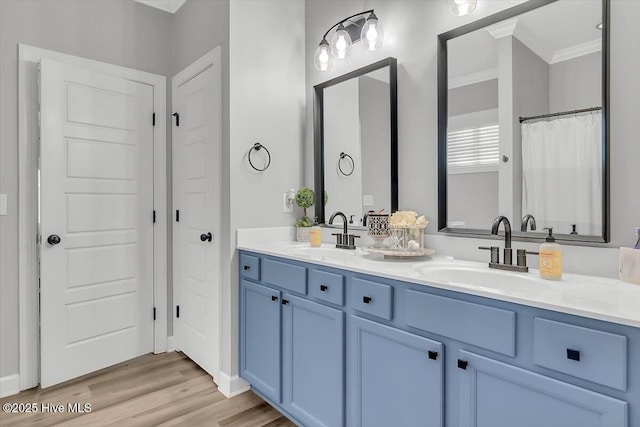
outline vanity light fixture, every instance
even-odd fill
[[[373,9],[355,14],[340,21],[331,27],[325,32],[321,41],[314,55],[314,65],[317,70],[322,71],[327,71],[331,69],[334,63],[335,59],[343,59],[347,58],[352,44],[361,41],[364,49],[371,51],[381,48],[383,44],[384,31],[375,14]],[[327,36],[335,27],[336,30],[330,44],[327,40]]]
[[[477,0],[450,0],[450,10],[453,15],[458,16],[463,16],[472,13],[476,8]]]

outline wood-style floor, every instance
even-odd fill
[[[60,385],[43,390],[37,388],[1,399],[0,404],[11,403],[36,403],[38,408],[43,404],[64,405],[65,413],[51,413],[19,414],[0,412],[0,427],[21,426],[119,426],[123,427],[144,426],[181,426],[268,427],[296,426],[256,395],[250,391],[227,400],[221,393],[210,376],[180,352],[173,352],[157,355],[147,355]],[[83,414],[66,412],[68,403],[91,403],[91,412]]]

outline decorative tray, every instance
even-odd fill
[[[413,250],[401,250],[388,248],[384,248],[362,247],[361,249],[365,252],[384,255],[385,258],[404,258],[424,256],[433,255],[435,252],[435,250],[428,248],[424,248]]]

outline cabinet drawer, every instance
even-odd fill
[[[534,364],[623,391],[627,389],[627,338],[623,336],[540,318],[534,318],[534,333],[533,358]]]
[[[344,305],[344,277],[343,275],[331,273],[314,269],[309,272],[309,294],[314,297],[327,302],[342,306]]]
[[[262,263],[262,281],[266,283],[270,284],[302,294],[307,294],[307,285],[306,268],[304,267],[268,259],[264,259]]]
[[[351,295],[354,309],[366,313],[388,320],[392,320],[392,298],[393,288],[388,285],[361,279],[354,278],[351,283]]]
[[[260,259],[259,257],[243,254],[240,257],[240,272],[241,276],[247,278],[252,279],[257,281],[260,280]]]
[[[515,356],[515,312],[505,310],[412,290],[407,290],[406,299],[406,324],[410,326],[510,356]]]

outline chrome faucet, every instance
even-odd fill
[[[355,243],[355,239],[360,237],[352,234],[348,234],[348,227],[347,218],[345,214],[339,211],[332,214],[329,220],[329,224],[332,225],[334,220],[336,216],[340,216],[343,221],[343,233],[331,233],[336,236],[336,248],[347,249],[356,249]]]
[[[530,223],[530,230],[535,232],[536,228],[536,221],[533,215],[531,214],[526,214],[522,219],[521,225],[521,229],[522,233],[527,231],[527,227]]]
[[[527,272],[528,268],[526,264],[526,254],[539,254],[536,252],[528,252],[524,249],[517,249],[517,264],[513,266],[512,259],[512,249],[511,245],[512,231],[510,222],[506,217],[501,215],[495,218],[492,224],[491,233],[493,235],[498,235],[499,228],[501,223],[504,223],[505,235],[504,260],[503,263],[500,263],[499,254],[499,247],[495,246],[487,247],[481,247],[478,249],[491,250],[491,260],[488,267],[499,269],[521,272]],[[533,220],[532,225],[532,229],[535,230],[535,219],[530,215],[524,217],[529,217]],[[523,225],[525,223],[523,217]]]

